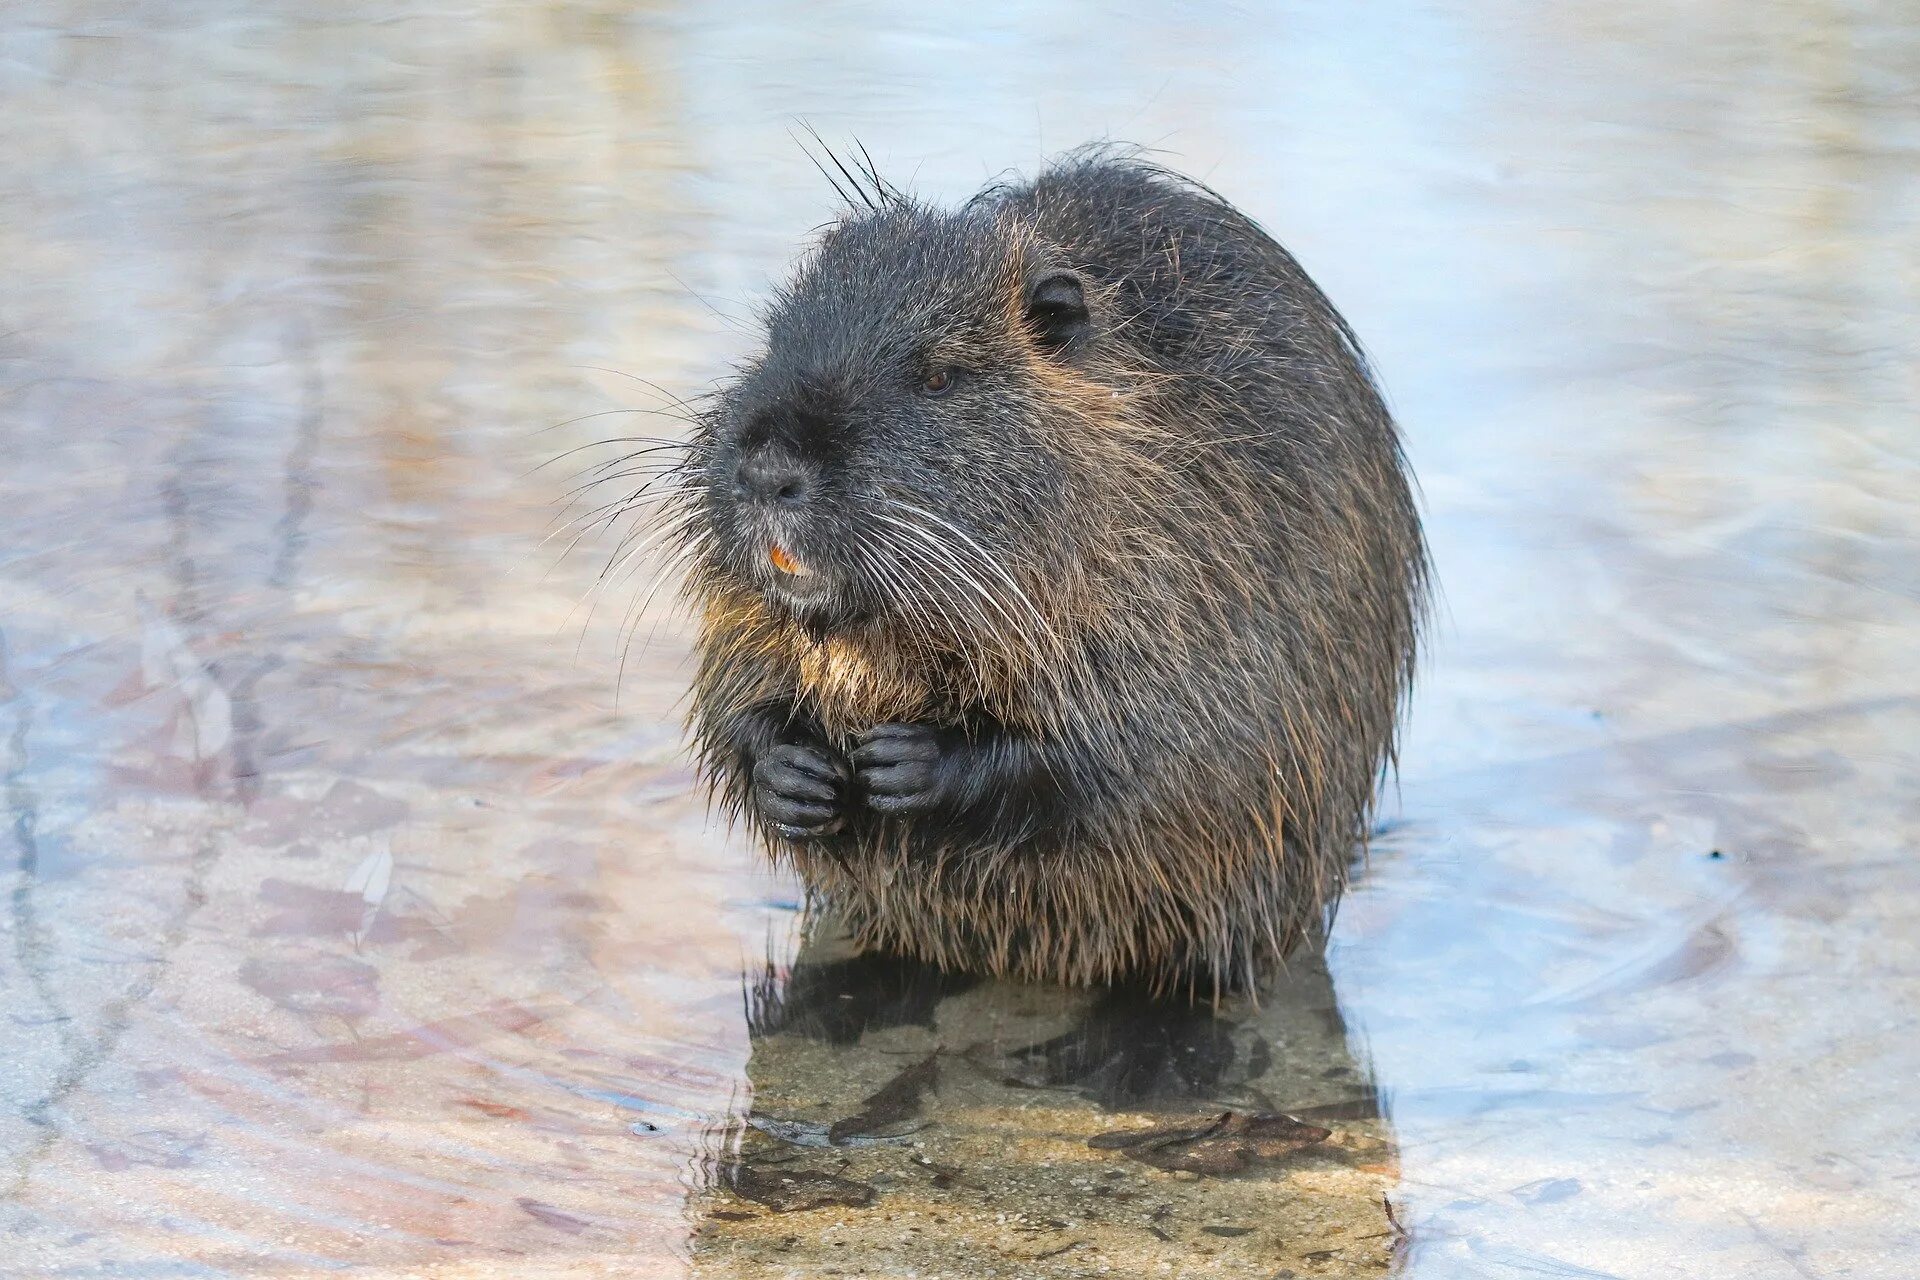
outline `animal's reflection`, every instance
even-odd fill
[[[1019,1258],[1021,1275],[1076,1274],[1103,1258],[1125,1274],[1198,1253],[1259,1260],[1270,1276],[1290,1257],[1307,1273],[1385,1274],[1396,1236],[1384,1206],[1397,1160],[1367,1069],[1350,1047],[1320,950],[1304,947],[1278,983],[1218,1008],[1155,1000],[1136,988],[1081,991],[981,980],[881,954],[852,954],[838,934],[819,928],[784,975],[771,963],[747,985],[753,1101],[708,1165],[697,1200],[696,1258],[707,1275],[754,1274],[755,1259],[800,1269],[853,1265],[983,1274]]]

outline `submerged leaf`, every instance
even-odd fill
[[[1102,1134],[1088,1140],[1088,1147],[1123,1151],[1131,1158],[1160,1169],[1220,1176],[1240,1172],[1254,1161],[1277,1159],[1326,1140],[1332,1131],[1281,1113],[1240,1114],[1227,1110],[1204,1124]]]

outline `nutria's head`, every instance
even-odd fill
[[[1084,368],[1096,321],[1088,284],[1015,226],[979,208],[946,214],[894,200],[831,229],[766,316],[767,346],[717,399],[702,425],[696,521],[708,580],[758,598],[818,635],[901,623],[921,637],[1015,636],[1045,628],[1031,600],[1036,583],[1074,559],[1074,535],[1064,516],[1075,470],[1063,443],[1093,387]]]

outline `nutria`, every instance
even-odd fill
[[[861,168],[851,200],[768,310],[765,348],[700,410],[675,499],[701,635],[692,721],[704,768],[724,808],[746,817],[864,943],[952,967],[1075,984],[1130,979],[1211,992],[1255,982],[1335,903],[1365,832],[1412,672],[1427,577],[1426,552],[1398,436],[1350,329],[1287,252],[1222,197],[1137,155],[1104,147],[1074,152],[1030,182],[994,185],[955,211],[931,209]]]

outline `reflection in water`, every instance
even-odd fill
[[[845,940],[826,929],[803,945],[784,981],[772,963],[750,993],[752,1109],[707,1165],[693,1253],[699,1275],[825,1275],[858,1248],[858,1265],[878,1273],[1035,1276],[1126,1272],[1146,1259],[1178,1259],[1224,1274],[1385,1274],[1399,1242],[1388,1199],[1398,1159],[1371,1080],[1350,1044],[1320,952],[1310,947],[1259,1001],[1233,1000],[1220,1010],[1151,1001],[1142,991],[1089,992],[971,980],[905,961],[847,953]],[[831,1213],[845,1228],[823,1233],[800,1226]]]
[[[0,20],[0,869],[0,1271],[25,1275],[774,1275],[846,1272],[1237,1275],[1906,1277],[1920,1252],[1913,1018],[1920,458],[1914,423],[1920,25],[1895,5],[1392,5],[1362,22],[1326,5],[1094,10],[1055,2],[910,10],[478,2],[455,14],[353,0],[324,7],[8,0]],[[789,932],[794,892],[705,817],[679,737],[685,635],[660,601],[629,618],[632,584],[592,590],[627,527],[545,543],[563,494],[615,454],[575,446],[648,433],[751,341],[750,306],[829,207],[795,125],[864,141],[884,168],[940,198],[1095,135],[1154,143],[1279,231],[1365,334],[1408,431],[1447,600],[1381,842],[1325,947],[1257,1007],[1211,1013],[936,976],[813,943],[773,948],[772,979],[741,1008],[741,962]],[[622,625],[645,638],[619,676]]]

